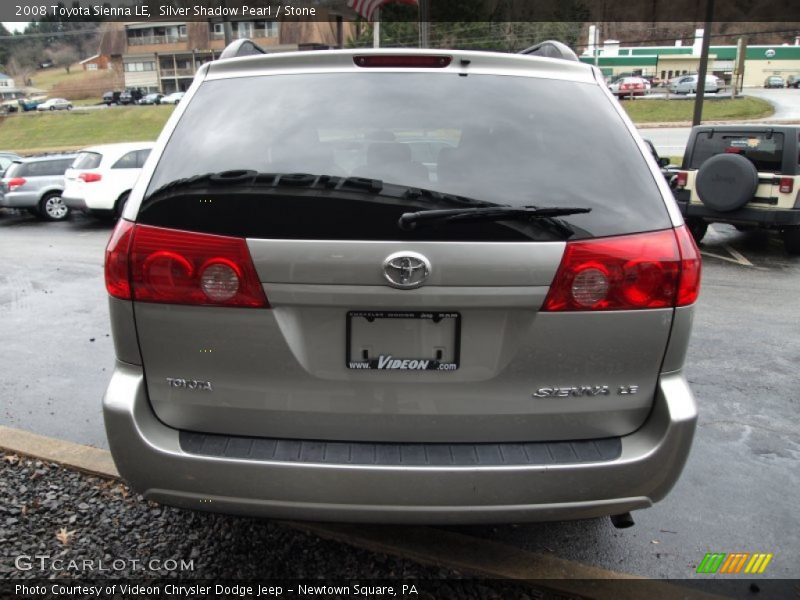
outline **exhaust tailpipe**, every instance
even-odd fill
[[[632,527],[635,523],[632,516],[630,512],[627,512],[622,514],[616,515],[611,515],[610,518],[613,526],[618,529],[623,529],[627,528]]]

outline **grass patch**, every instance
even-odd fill
[[[57,67],[46,69],[36,70],[28,76],[32,81],[34,87],[47,91],[51,90],[53,86],[64,81],[79,80],[83,78],[88,71],[84,71],[80,65],[77,63],[71,67],[69,75],[63,67]]]
[[[640,100],[626,100],[621,103],[634,123],[663,122],[677,122],[692,121],[694,106],[693,100],[640,99]],[[702,117],[704,121],[753,119],[767,117],[775,113],[772,104],[759,98],[748,97],[734,99],[705,99]]]
[[[32,153],[56,150],[75,150],[95,144],[134,141],[155,140],[173,110],[174,106],[136,106],[89,110],[57,111],[53,113],[28,113],[11,115],[0,120],[0,148],[23,153]]]

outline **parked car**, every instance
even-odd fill
[[[160,101],[161,104],[178,104],[185,94],[185,92],[174,92],[162,97]]]
[[[159,93],[149,93],[142,97],[138,102],[138,104],[145,105],[156,105],[160,104],[163,97],[163,95]]]
[[[38,64],[38,68],[41,69],[53,68],[54,64],[52,60],[44,60]]]
[[[795,74],[793,75],[789,75],[786,79],[786,87],[789,88],[791,87],[796,88],[800,88],[800,75]]]
[[[21,98],[17,101],[19,106],[24,112],[35,111],[40,104],[46,100],[46,97],[42,96],[40,97]]]
[[[11,164],[12,162],[22,160],[22,157],[12,152],[0,151],[0,177],[1,179],[3,174]]]
[[[682,368],[699,284],[700,256],[641,137],[589,66],[551,42],[515,55],[455,50],[345,50],[232,57],[235,46],[199,69],[179,117],[167,122],[107,246],[105,270],[117,363],[103,402],[110,451],[122,476],[149,500],[196,509],[305,519],[452,523],[616,516],[618,526],[633,524],[628,513],[664,498],[679,476],[689,451],[698,414]],[[406,138],[435,141],[435,174],[416,161]],[[331,102],[347,89],[347,102]]]
[[[698,74],[692,74],[673,78],[670,82],[668,88],[671,93],[682,94],[693,94],[697,92],[698,80]],[[713,75],[706,75],[705,93],[717,93],[724,89],[724,81]]]
[[[0,207],[25,209],[43,220],[58,221],[66,219],[69,214],[69,209],[62,201],[61,196],[64,186],[64,173],[75,158],[75,154],[55,154],[46,156],[16,160],[11,163],[0,180]]]
[[[765,79],[764,84],[764,88],[779,88],[781,89],[785,87],[786,83],[782,77],[778,76],[770,76]]]
[[[123,105],[136,104],[141,99],[142,95],[141,90],[135,89],[123,91],[119,96],[119,103]]]
[[[109,91],[104,93],[102,99],[103,103],[109,106],[112,104],[120,104],[120,98],[123,92],[119,91]]]
[[[800,212],[797,208],[798,191],[800,187],[800,166],[798,166],[800,126],[768,125],[754,125],[696,126],[691,132],[681,168],[678,172],[675,198],[697,243],[704,237],[709,223],[719,222],[732,224],[740,228],[758,228],[781,232],[786,250],[791,254],[800,254]]]
[[[651,86],[650,82],[643,78],[631,76],[632,77],[622,77],[612,81],[608,86],[611,93],[618,97],[643,96],[650,90]]]
[[[40,104],[36,107],[36,111],[40,111],[71,110],[73,107],[72,103],[65,99],[61,98],[53,98],[45,101]]]
[[[92,146],[81,151],[65,174],[65,188],[63,194],[63,201],[70,209],[83,211],[98,217],[118,217],[121,213],[130,192],[138,177],[142,167],[153,146],[153,142],[135,142]]]
[[[0,102],[0,115],[5,115],[18,112],[19,108],[18,101],[16,100],[8,100]]]

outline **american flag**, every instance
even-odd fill
[[[410,5],[418,5],[418,0],[348,0],[348,6],[354,10],[361,16],[368,21],[373,21],[373,17],[376,10],[382,6],[394,2]]]

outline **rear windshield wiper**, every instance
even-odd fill
[[[286,189],[358,192],[392,198],[438,204],[448,204],[454,206],[498,206],[490,202],[434,190],[399,184],[386,183],[380,179],[322,174],[292,173],[266,173],[242,169],[200,174],[191,177],[170,181],[145,196],[148,201],[164,194],[197,186],[232,190],[238,187],[259,186]]]
[[[589,213],[593,209],[574,207],[549,207],[543,208],[532,206],[515,207],[505,206],[495,206],[490,207],[432,210],[405,213],[398,219],[398,225],[401,229],[410,230],[422,225],[458,223],[471,221],[536,220],[543,220],[547,222],[560,232],[565,237],[571,236],[575,231],[556,217]]]

